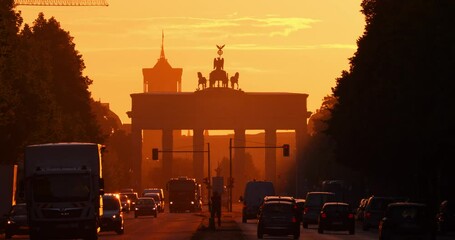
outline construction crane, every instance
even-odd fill
[[[108,6],[108,4],[106,0],[14,0],[14,3],[17,5],[40,6]]]

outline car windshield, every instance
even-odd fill
[[[370,205],[370,209],[375,210],[380,210],[385,211],[388,205],[389,204],[395,201],[393,199],[383,198],[373,198],[371,201]]]
[[[389,213],[388,215],[393,219],[399,221],[419,221],[428,217],[427,212],[425,208],[421,206],[396,206],[389,209]]]
[[[108,210],[118,210],[120,207],[117,199],[115,198],[103,198],[103,209]]]
[[[153,205],[155,203],[153,199],[139,199],[137,203],[139,205]]]
[[[129,198],[127,199],[137,200],[137,195],[134,193],[130,193],[126,194],[123,194]]]
[[[349,207],[346,205],[327,205],[324,207],[324,211],[328,213],[345,212],[349,212]]]
[[[160,201],[160,199],[159,195],[155,194],[145,194],[145,196],[153,198],[155,201],[156,202]]]
[[[70,174],[60,175],[54,174],[56,175],[49,175],[37,176],[34,180],[32,184],[33,194],[35,201],[40,202],[54,202],[77,201],[88,201],[90,196],[90,176],[87,174]]]
[[[269,204],[265,204],[263,210],[263,214],[266,215],[281,215],[292,214],[293,210],[293,205],[291,204],[283,204],[275,203],[271,203]]]
[[[321,206],[326,202],[330,202],[335,200],[335,198],[334,194],[310,194],[306,199],[305,205],[308,206]]]

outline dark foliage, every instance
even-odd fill
[[[90,105],[92,100],[88,87],[93,81],[81,73],[85,67],[82,57],[76,49],[71,36],[61,28],[59,23],[53,18],[45,19],[42,12],[31,27],[27,25],[19,32],[22,21],[20,14],[15,12],[11,1],[6,1],[6,5],[0,4],[0,28],[2,56],[0,58],[0,132],[0,152],[2,163],[20,163],[25,145],[38,143],[72,141],[101,143],[103,139],[100,129]]]
[[[453,183],[449,176],[454,174],[447,167],[454,154],[455,147],[454,128],[452,113],[455,107],[451,96],[455,89],[454,79],[455,53],[455,2],[443,0],[439,1],[429,0],[364,0],[362,5],[366,20],[365,34],[358,40],[358,50],[350,60],[350,70],[342,73],[333,92],[338,101],[332,112],[328,131],[337,142],[337,160],[343,164],[363,172],[372,188],[378,192],[387,190],[390,194],[398,193],[421,199],[444,198],[449,194],[448,184]]]

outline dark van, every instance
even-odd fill
[[[265,196],[270,196],[275,195],[275,191],[273,183],[269,181],[250,181],[246,184],[243,197],[242,222],[246,223],[248,219],[257,219],[260,205],[263,201]]]
[[[306,196],[304,206],[302,220],[302,224],[304,228],[308,228],[309,223],[310,224],[318,224],[318,221],[319,215],[323,206],[326,202],[336,202],[337,200],[335,193],[331,192],[308,192]]]

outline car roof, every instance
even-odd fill
[[[154,200],[154,198],[150,197],[139,197],[138,200]]]
[[[280,200],[287,201],[285,200],[291,201],[295,201],[295,199],[293,197],[289,196],[284,196],[275,195],[271,196],[265,196],[264,199],[266,201],[276,200]]]
[[[144,196],[145,197],[151,196],[149,197],[155,196],[159,198],[160,200],[161,198],[161,197],[160,193],[159,193],[153,192],[155,193],[145,193]]]
[[[306,193],[309,195],[316,194],[322,194],[335,195],[335,193],[331,192],[319,191],[313,191],[315,192],[310,192]]]
[[[387,206],[391,207],[408,206],[425,207],[426,207],[426,204],[422,203],[412,202],[394,202],[396,203],[391,203]]]
[[[349,204],[344,202],[327,202],[323,204],[325,205],[323,206],[335,206],[333,205],[340,206],[349,206]]]
[[[265,201],[264,205],[279,204],[293,205],[294,203],[290,201],[285,201],[275,200],[271,200],[266,202]]]

